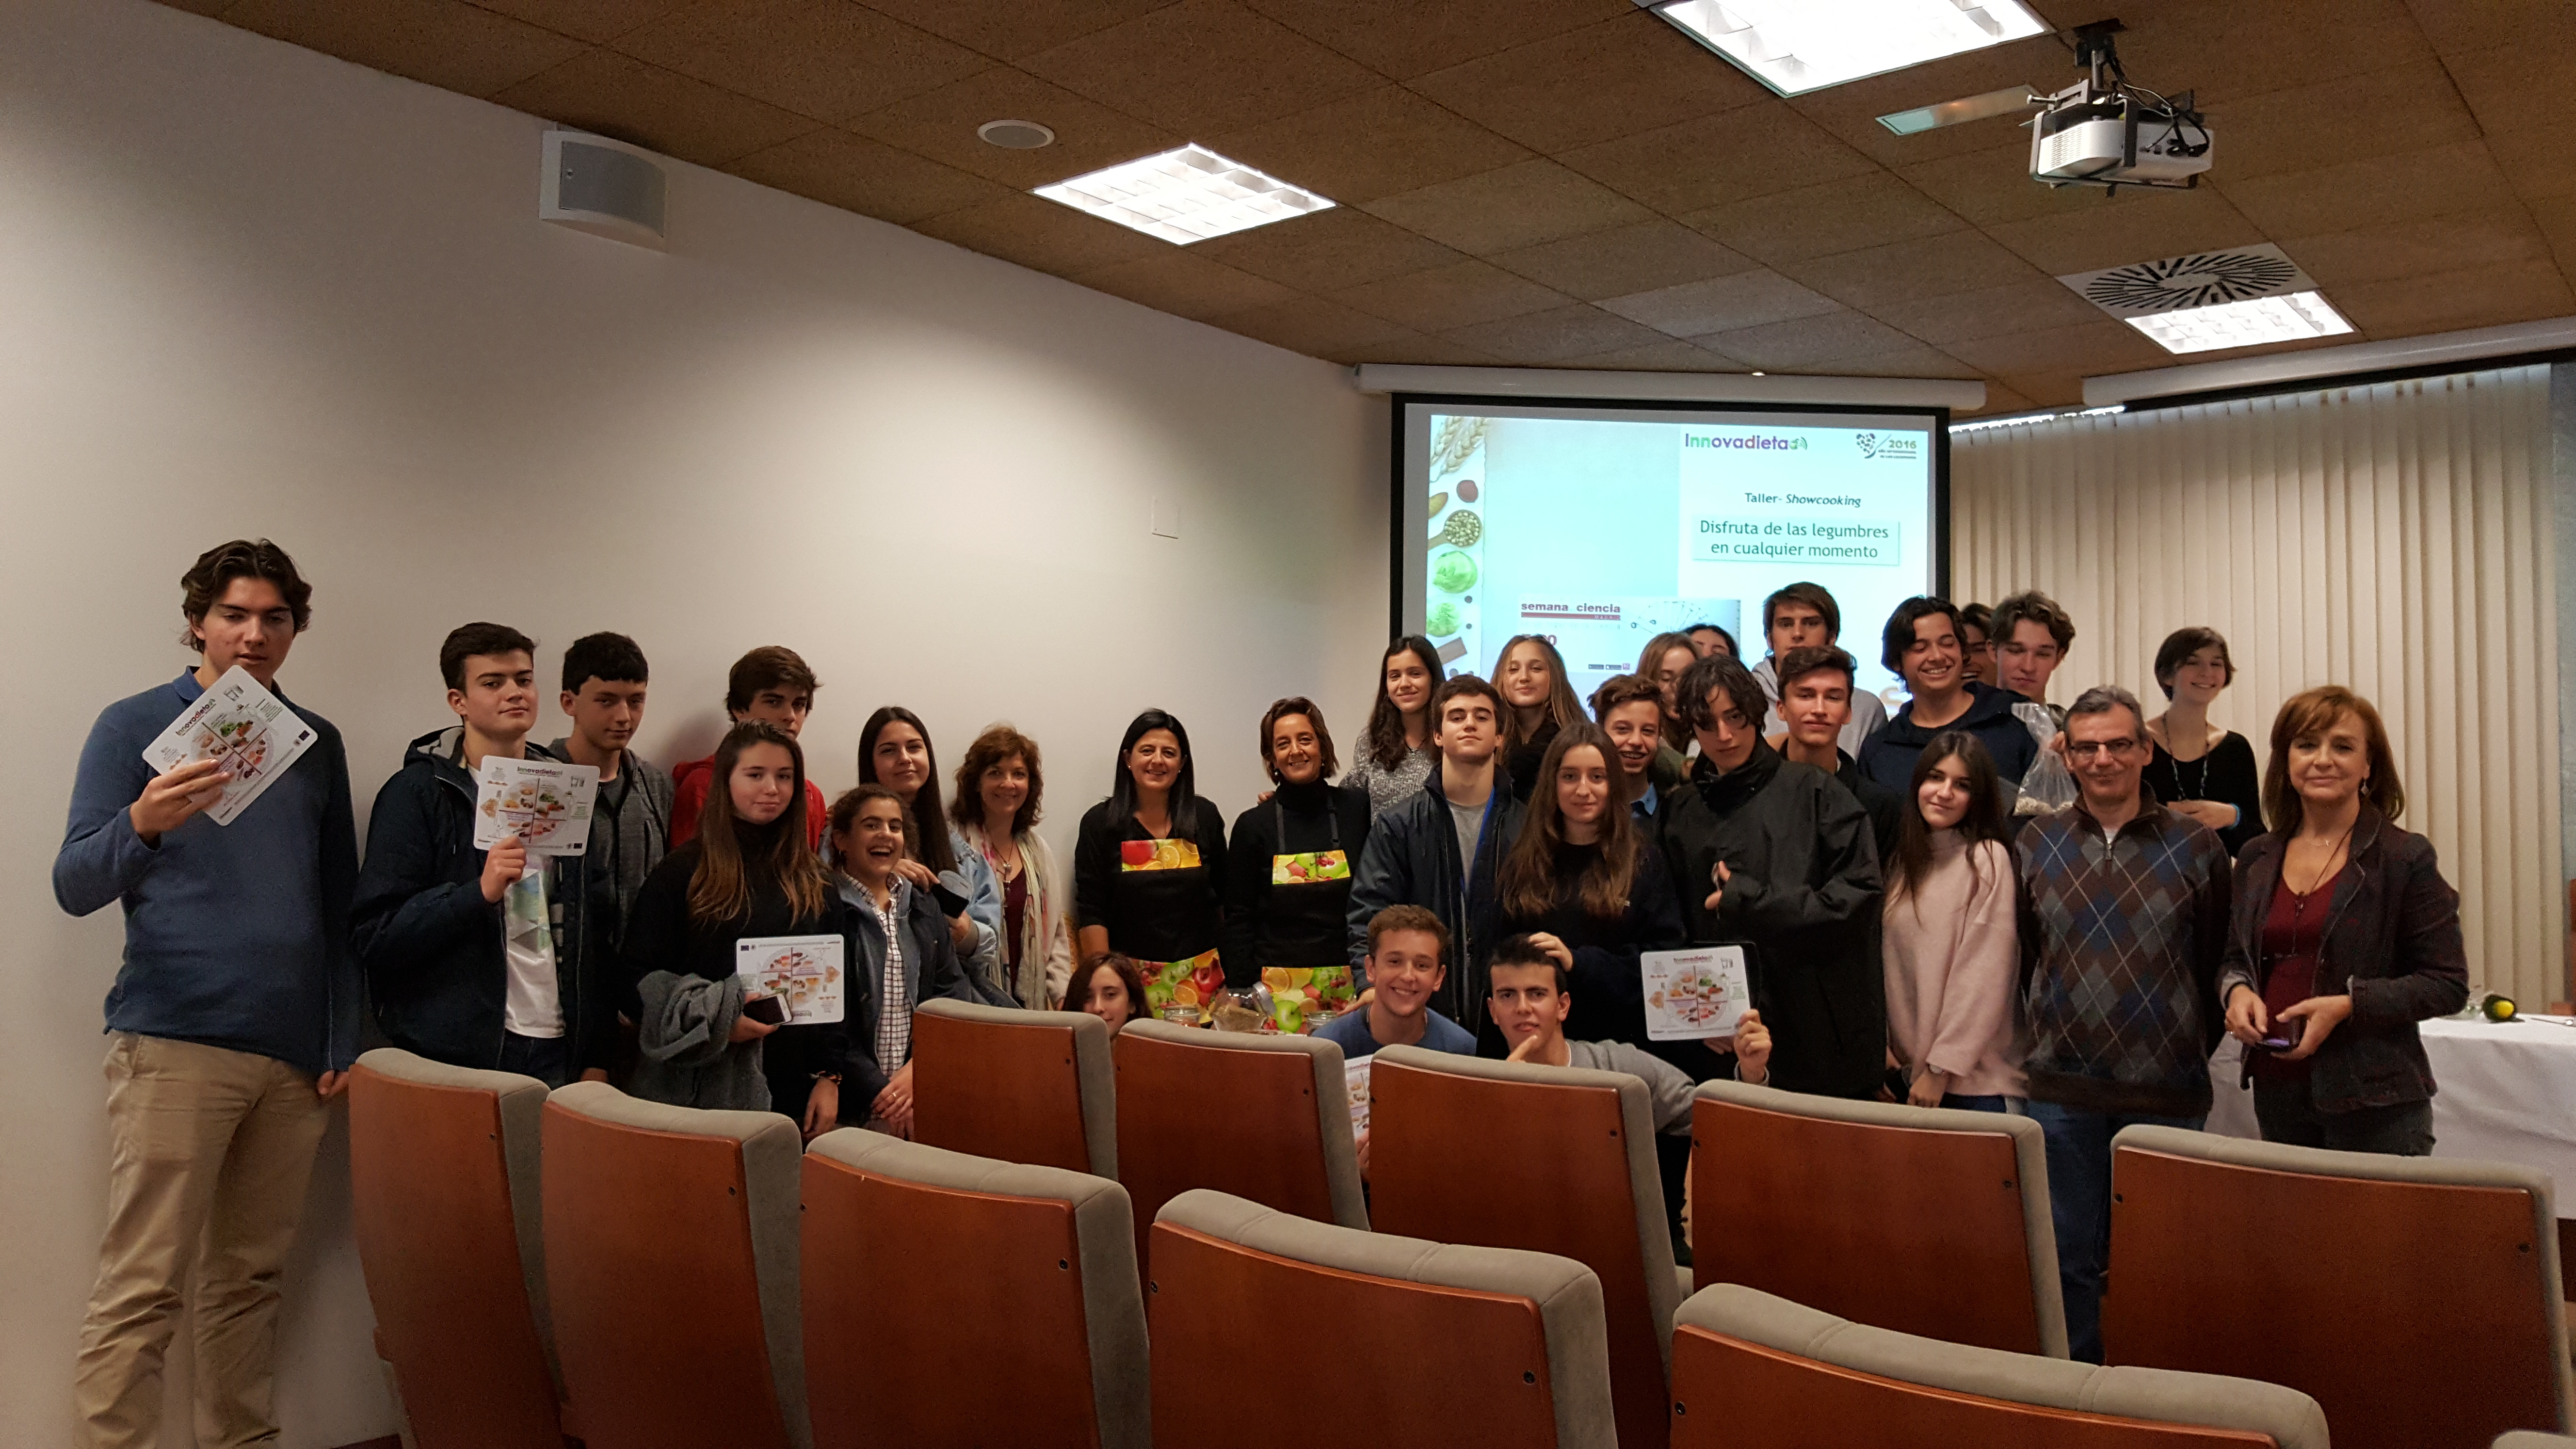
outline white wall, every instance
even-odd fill
[[[1383,405],[1355,394],[1337,369],[724,176],[674,164],[667,256],[534,221],[540,122],[134,0],[12,0],[0,16],[0,597],[14,626],[4,710],[8,1010],[0,1013],[0,1443],[63,1440],[73,1339],[90,1279],[104,1187],[99,1014],[121,947],[114,913],[71,922],[52,903],[47,877],[79,744],[98,707],[179,671],[175,578],[201,548],[237,534],[277,538],[316,582],[316,621],[281,677],[292,694],[347,732],[361,814],[410,736],[448,720],[433,661],[445,630],[473,617],[513,622],[556,651],[594,628],[635,634],[656,664],[644,751],[663,761],[705,752],[719,728],[723,670],[746,646],[788,642],[826,682],[805,740],[826,789],[849,785],[861,719],[885,701],[922,711],[950,764],[976,727],[1010,716],[1048,749],[1050,830],[1060,842],[1106,782],[1119,728],[1137,707],[1166,705],[1196,727],[1203,790],[1238,811],[1258,785],[1249,739],[1261,707],[1281,692],[1313,693],[1348,735],[1359,722],[1386,616]],[[289,1445],[337,1445],[384,1432],[336,1132],[290,1285],[281,1404]],[[1181,499],[1183,538],[1148,536],[1149,498]],[[184,1409],[164,1442],[189,1442]]]

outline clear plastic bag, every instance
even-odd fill
[[[1256,984],[1249,987],[1226,987],[1213,997],[1209,1006],[1209,1016],[1214,1029],[1221,1031],[1244,1032],[1277,1031],[1270,994],[1265,986]]]
[[[2061,732],[2055,717],[2044,704],[2024,703],[2013,706],[2013,713],[2026,727],[2040,747],[2038,757],[2025,773],[2013,811],[2019,815],[2036,815],[2074,804],[2079,792],[2062,755],[2054,745]]]

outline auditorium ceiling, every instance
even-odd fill
[[[2576,152],[2560,135],[2576,84],[2576,4],[2543,0],[2031,0],[2060,28],[2116,15],[2129,77],[2161,91],[2195,90],[2215,136],[2215,169],[2192,191],[2048,190],[2027,179],[2027,133],[2009,116],[1898,137],[1877,115],[2022,84],[2056,90],[2076,78],[2068,49],[2044,35],[1784,100],[1631,0],[304,0],[165,0],[245,29],[643,146],[1313,356],[1332,360],[1985,379],[1991,412],[2078,402],[2083,377],[2246,353],[2173,357],[2054,278],[2202,250],[2277,243],[2368,340],[2576,314]],[[1030,188],[1191,141],[1324,195],[1333,209],[1185,246],[1169,244],[1029,194]],[[1036,120],[1058,136],[1042,150],[1005,150],[978,139],[980,123]]]

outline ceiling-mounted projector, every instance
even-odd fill
[[[2172,100],[2126,80],[2111,37],[2123,28],[2116,18],[2079,27],[2073,32],[2077,64],[2087,69],[2086,77],[2071,87],[2040,99],[2045,108],[2032,122],[2030,172],[2033,179],[2054,187],[2088,185],[2189,189],[2211,165],[2211,135],[2189,91]]]

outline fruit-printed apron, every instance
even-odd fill
[[[1308,927],[1321,923],[1325,939],[1338,938],[1345,920],[1352,873],[1339,833],[1339,812],[1326,796],[1330,843],[1326,851],[1273,854],[1271,866],[1271,893],[1265,912],[1273,921]],[[1272,998],[1272,1023],[1281,1033],[1299,1033],[1349,1008],[1356,995],[1349,966],[1337,963],[1262,968],[1261,978]],[[1274,840],[1283,848],[1287,842],[1284,811],[1274,795]]]
[[[1120,842],[1120,883],[1123,909],[1144,912],[1170,909],[1188,895],[1206,891],[1205,868],[1196,841],[1179,835]],[[1137,960],[1146,989],[1146,1014],[1191,1026],[1204,1021],[1224,983],[1218,950],[1213,948],[1177,960]]]

